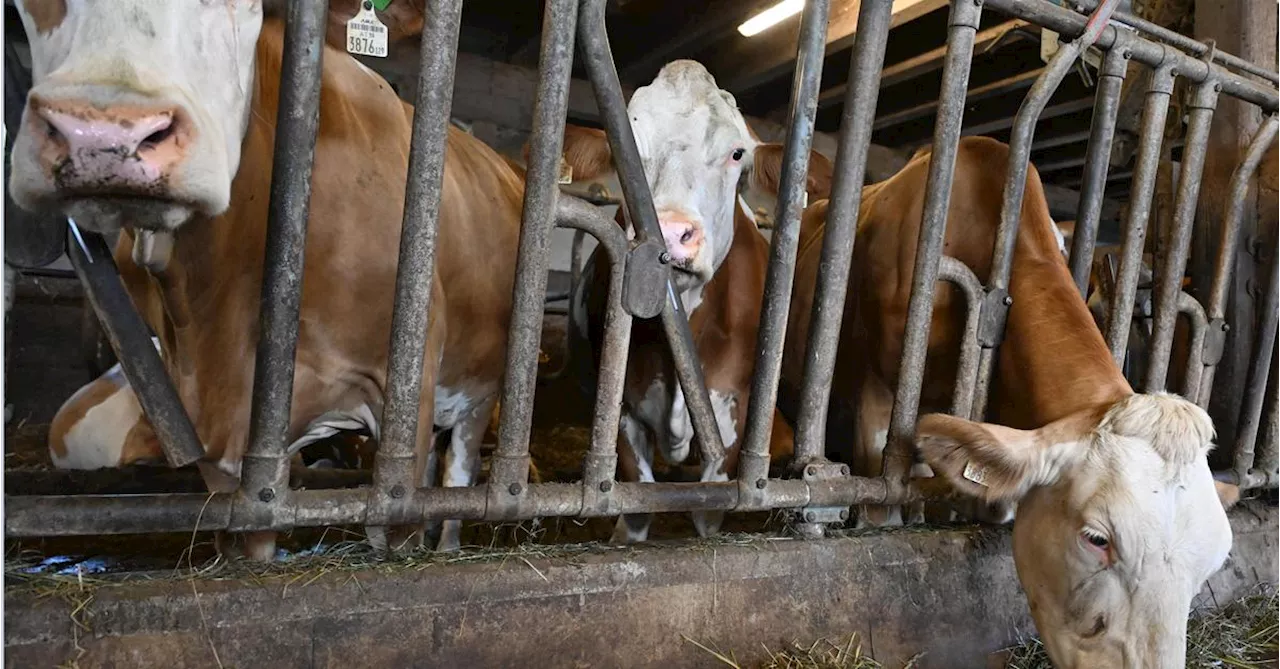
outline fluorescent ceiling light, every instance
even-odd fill
[[[758,34],[792,16],[800,12],[804,6],[804,0],[781,0],[781,2],[762,11],[741,24],[738,28],[738,32],[742,35],[748,37]]]

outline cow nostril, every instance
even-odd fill
[[[694,231],[691,227],[683,233],[680,239],[682,244],[686,244],[690,243],[694,236]]]
[[[140,144],[140,148],[152,148],[164,142],[174,134],[174,125],[171,119],[165,125],[143,139]]]

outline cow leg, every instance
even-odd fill
[[[628,482],[653,482],[654,478],[651,465],[653,457],[653,442],[647,430],[637,419],[624,413],[621,420],[619,440],[619,479]],[[620,516],[610,540],[611,544],[628,544],[646,541],[653,514],[625,514]]]
[[[720,482],[729,480],[730,467],[736,467],[738,448],[738,424],[734,417],[735,409],[735,397],[712,389],[709,393],[716,421],[725,449],[723,457],[718,462],[702,462],[701,482],[715,481]],[[723,522],[725,515],[724,511],[696,511],[691,514],[694,525],[700,537],[704,538],[717,534]]]
[[[854,461],[855,474],[870,477],[880,477],[883,470],[883,455],[890,426],[893,396],[888,387],[876,377],[870,375],[862,382],[858,397],[859,404],[855,436]],[[902,525],[901,508],[896,506],[859,505],[855,528]]]
[[[450,445],[445,457],[444,487],[467,487],[474,485],[479,473],[481,461],[480,454],[480,445],[497,401],[496,393],[483,400],[468,412],[453,426]],[[452,551],[460,548],[460,535],[461,521],[456,519],[444,520],[438,547],[438,551]]]

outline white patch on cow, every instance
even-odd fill
[[[380,436],[379,423],[368,403],[363,403],[349,410],[334,410],[325,413],[308,423],[301,436],[296,439],[288,446],[287,451],[291,456],[307,446],[344,431],[365,433],[376,442]]]
[[[683,389],[676,382],[674,395],[667,423],[666,439],[661,440],[664,450],[664,456],[670,464],[680,464],[688,457],[691,443],[694,433],[691,418],[687,408]]]
[[[443,429],[452,428],[465,418],[476,405],[483,399],[494,395],[497,389],[489,387],[470,387],[465,390],[437,386],[435,390],[434,405],[434,424]]]
[[[1066,247],[1065,236],[1062,230],[1055,221],[1052,221],[1050,226],[1054,234],[1061,253],[1066,257],[1069,253]]]
[[[744,215],[751,221],[753,225],[758,225],[757,217],[746,200],[740,193],[737,197],[737,201],[740,208]]]
[[[642,482],[654,482],[654,477],[651,464],[653,453],[646,429],[636,418],[624,412],[620,422],[620,428],[636,460],[639,473],[638,479]]]
[[[128,385],[123,385],[102,402],[88,410],[84,415],[64,436],[65,457],[60,457],[51,450],[51,457],[55,468],[87,470],[119,467],[127,436],[143,414],[136,395]],[[77,391],[65,404],[71,404],[80,399],[94,384],[89,384]],[[112,370],[119,369],[118,363]]]
[[[480,441],[497,400],[497,394],[493,393],[468,410],[453,423],[450,445],[445,457],[444,487],[468,487],[474,484],[480,468]],[[443,524],[438,550],[447,551],[455,550],[460,547],[461,520],[447,519]],[[441,397],[438,390],[437,398]]]

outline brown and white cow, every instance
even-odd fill
[[[1231,489],[1221,502],[1206,459],[1215,432],[1208,415],[1193,404],[1170,394],[1136,394],[1122,376],[1071,279],[1055,236],[1039,177],[1033,167],[1028,174],[1010,288],[1014,298],[992,388],[990,424],[941,414],[924,415],[917,427],[918,448],[929,466],[964,492],[989,502],[1018,502],[1014,530],[1014,559],[1038,629],[1057,667],[1180,667],[1184,663],[1186,619],[1191,601],[1209,575],[1223,564],[1233,539],[1224,511]],[[862,388],[846,379],[834,390],[848,403],[863,395],[859,421],[874,420],[895,387],[925,190],[927,157],[919,157],[863,198],[846,321],[842,336],[842,359],[858,368]],[[987,138],[964,138],[959,145],[944,252],[969,266],[981,280],[988,276],[1008,159],[1008,146]],[[941,284],[935,302],[922,407],[933,411],[949,400],[964,312],[958,294]],[[814,253],[804,254],[800,264],[813,263]]]
[[[769,247],[739,191],[759,191],[759,198],[776,198],[782,147],[759,142],[749,130],[731,95],[721,90],[703,66],[693,61],[676,61],[665,66],[652,83],[637,90],[629,102],[629,115],[697,348],[726,453],[719,462],[702,462],[701,481],[727,480],[736,469],[750,386]],[[652,482],[655,444],[668,464],[677,465],[687,460],[694,439],[691,421],[659,321],[634,321],[632,329],[619,442],[620,479]],[[573,297],[574,321],[582,330],[571,333],[570,346],[598,349],[602,336],[609,276],[600,250],[588,259],[580,289]],[[578,129],[566,134],[565,157],[578,181],[614,179],[612,161],[603,131]],[[620,517],[612,540],[616,542],[644,541],[652,516]],[[830,163],[812,152],[809,191],[822,198],[830,188]],[[788,458],[791,450],[790,427],[775,414],[771,453],[776,459]],[[694,524],[702,537],[718,531],[723,513],[694,513]]]
[[[227,491],[236,486],[247,441],[284,25],[261,0],[138,0],[96,3],[24,0],[17,3],[32,46],[34,84],[13,154],[12,196],[22,207],[62,211],[84,229],[107,232],[123,228],[115,259],[134,302],[160,338],[163,357],[207,452],[201,468],[213,490]],[[299,440],[318,427],[357,426],[379,436],[413,109],[398,98],[386,81],[338,48],[325,47],[289,440]],[[523,182],[500,157],[477,139],[451,126],[448,133],[437,256],[421,405],[422,426],[417,436],[417,470],[425,477],[432,428],[453,430],[443,477],[445,486],[471,485],[479,469],[478,444],[497,396],[503,371]],[[93,420],[90,429],[69,428],[51,446],[81,453],[78,466],[113,466],[128,458],[132,428],[143,420],[117,379],[103,379],[64,410]],[[412,3],[394,3],[382,17],[388,25],[422,23]],[[354,15],[358,2],[334,0],[331,10],[344,19]],[[446,524],[440,548],[457,546],[457,522]],[[273,535],[255,540],[250,552],[267,558]]]

